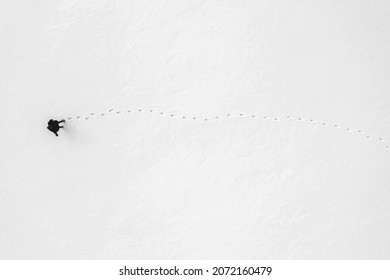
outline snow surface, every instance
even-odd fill
[[[390,2],[346,0],[309,1],[199,0],[178,1],[4,0],[0,2],[0,231],[0,259],[390,259],[390,142]],[[58,138],[46,129],[49,118],[67,118],[66,126]]]

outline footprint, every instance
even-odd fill
[[[376,139],[379,141],[386,143],[385,139],[381,137],[376,138],[372,138],[370,135],[366,135],[366,138],[370,140],[372,139]],[[204,118],[204,121],[212,121],[212,119],[216,120],[224,116],[215,116],[210,119],[208,118]],[[280,121],[280,119],[278,118],[272,118],[268,116],[263,116],[263,119],[270,119],[274,121]],[[80,119],[83,117],[81,116],[74,117],[76,118],[70,117],[66,118],[68,121],[72,121],[76,119]],[[186,119],[188,118],[193,120],[197,120],[199,118],[197,117],[193,117],[181,116],[182,119]],[[331,126],[335,127],[333,128],[343,128],[337,124],[335,124]],[[366,134],[361,130],[357,130],[356,132],[360,134]],[[226,117],[231,117],[234,116],[230,113],[226,113]],[[240,118],[247,115],[243,113],[239,113]],[[292,116],[288,115],[284,117],[287,119],[292,119]],[[298,117],[297,120],[300,121],[304,121],[303,117]],[[320,124],[323,126],[329,126],[327,123],[323,122]],[[353,130],[349,128],[345,128],[346,131],[350,132],[354,131]],[[315,123],[315,119],[309,119],[310,123]],[[257,116],[253,114],[254,115],[248,115],[252,118],[257,118]],[[89,116],[100,115],[93,112]],[[170,114],[170,117],[180,117],[173,114]],[[149,109],[149,113],[155,112],[153,109]],[[386,149],[390,149],[390,145],[386,145]],[[105,113],[101,113],[100,116],[104,116],[107,114]],[[143,112],[143,110],[138,108],[138,112]],[[85,120],[90,120],[90,117],[85,117]],[[113,112],[114,110],[115,109],[111,109],[107,112]],[[127,113],[131,113],[132,111],[127,109]],[[166,113],[162,112],[158,112],[161,114],[159,115],[163,115]],[[115,113],[120,114],[121,112],[122,111],[118,111]]]

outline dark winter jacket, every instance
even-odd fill
[[[59,122],[55,120],[51,119],[50,121],[49,119],[48,125],[47,129],[48,127],[48,131],[49,130],[57,135],[57,133],[59,130]]]

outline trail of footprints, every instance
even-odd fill
[[[345,130],[346,132],[350,133],[354,132],[364,137],[369,140],[375,140],[383,145],[386,149],[390,151],[390,146],[383,137],[376,138],[366,134],[361,130],[353,130],[347,127],[345,128],[339,125],[335,124],[331,124],[324,122],[318,122],[313,119],[306,120],[300,117],[293,117],[289,115],[282,118],[274,118],[267,115],[260,116],[253,114],[247,114],[243,113],[235,114],[227,113],[223,115],[208,118],[195,116],[182,116],[163,112],[151,109],[147,110],[142,109],[121,111],[119,110],[110,109],[107,111],[99,114],[97,113],[91,113],[87,116],[68,117],[67,120],[71,122],[77,120],[89,120],[93,117],[103,117],[110,113],[118,114],[125,113],[152,113],[173,118],[177,118],[185,120],[196,121],[205,121],[203,122],[217,121],[221,119],[225,119],[237,117],[245,117],[253,119],[269,120],[277,122],[283,119],[291,120],[295,120],[301,122],[307,122],[312,124],[319,125],[325,127],[331,127],[337,129]]]

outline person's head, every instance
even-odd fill
[[[51,131],[55,130],[54,129],[52,125],[48,125],[47,129]]]

